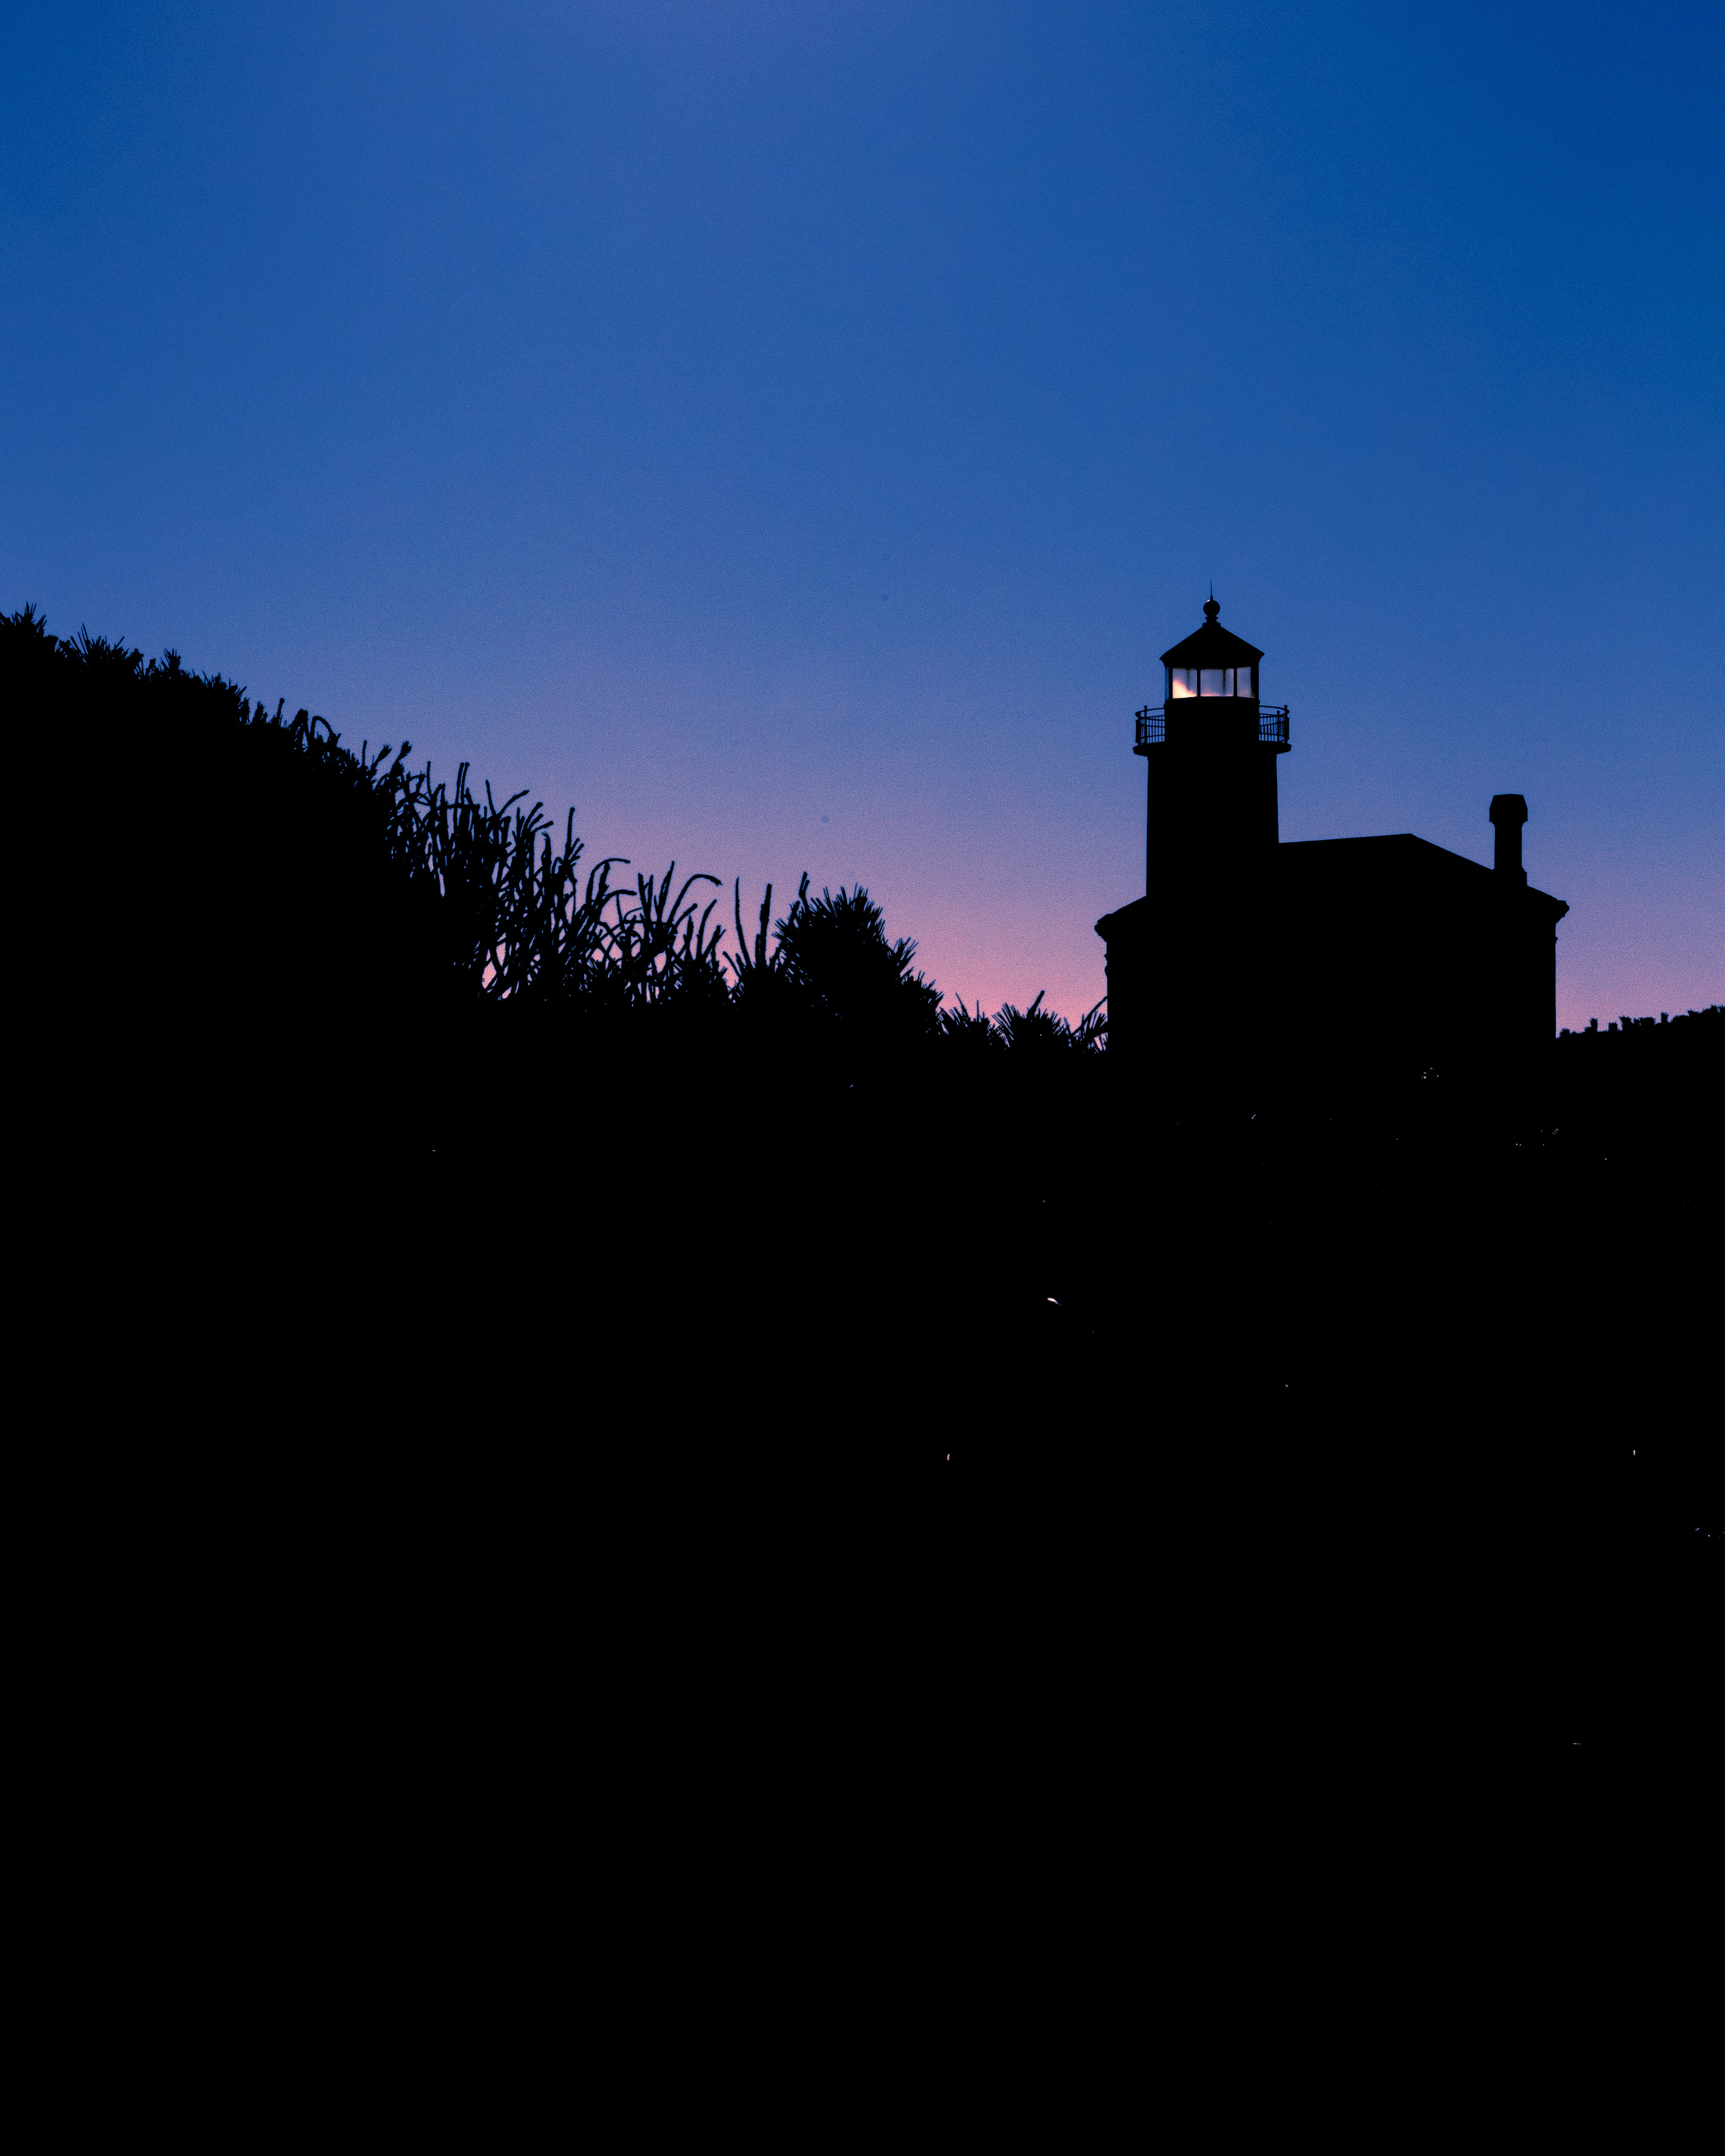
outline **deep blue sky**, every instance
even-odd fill
[[[1406,830],[1488,860],[1490,794],[1524,792],[1532,880],[1571,901],[1559,947],[1559,1022],[1694,1005],[1725,993],[1725,721],[1715,678],[1725,613],[1725,162],[1719,147],[1725,12],[1708,5],[1168,5],[634,0],[581,6],[293,4],[14,10],[6,29],[0,603],[162,647],[365,734],[576,808],[590,849],[776,882],[866,880],[949,993],[1083,1008],[1104,986],[1095,917],[1142,890],[1142,775],[1131,721],[1214,580],[1226,624],[1266,649],[1265,695],[1292,704],[1294,752],[1281,762],[1284,838]]]

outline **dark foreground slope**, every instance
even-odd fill
[[[1240,1070],[1162,1086],[1051,1032],[937,1026],[900,952],[878,993],[760,967],[741,981],[640,942],[494,993],[499,855],[429,855],[399,763],[357,762],[311,727],[270,726],[235,690],[96,648],[74,657],[25,644],[12,680],[28,726],[78,748],[121,869],[84,917],[103,959],[57,1069],[101,1186],[62,1230],[63,1293],[122,1410],[90,1436],[100,1486],[220,1604],[267,1578],[309,1625],[369,1594],[502,1626],[517,1673],[569,1625],[635,1647],[670,1626],[690,1642],[745,1607],[793,1662],[836,1623],[909,1641],[904,1681],[1009,1689],[1024,1671],[1153,1742],[1261,1746],[1684,1745],[1702,1725],[1721,1543],[1707,1205],[1718,1184],[1717,1014],[1587,1060],[1568,1043],[1515,1086]]]

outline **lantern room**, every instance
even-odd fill
[[[1219,625],[1219,604],[1212,597],[1204,605],[1205,624],[1161,656],[1165,670],[1165,702],[1172,703],[1187,699],[1218,698],[1257,700],[1260,693],[1258,671],[1263,653]]]

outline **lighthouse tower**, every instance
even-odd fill
[[[1219,604],[1212,595],[1204,608],[1204,624],[1163,654],[1164,696],[1162,703],[1139,710],[1135,750],[1147,766],[1147,892],[1165,879],[1209,868],[1243,868],[1278,844],[1276,759],[1289,749],[1287,707],[1266,705],[1260,694],[1260,650],[1219,625]]]

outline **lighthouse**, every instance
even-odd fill
[[[1520,793],[1493,796],[1494,865],[1491,868],[1411,834],[1279,842],[1278,762],[1291,749],[1289,708],[1263,698],[1262,651],[1223,627],[1213,592],[1201,626],[1162,654],[1162,699],[1137,711],[1134,752],[1147,766],[1146,893],[1095,924],[1106,947],[1110,1052],[1130,1069],[1209,1086],[1224,1075],[1280,1070],[1313,1080],[1520,1067],[1554,1034],[1556,928],[1568,906],[1530,884],[1522,858],[1528,803]]]

